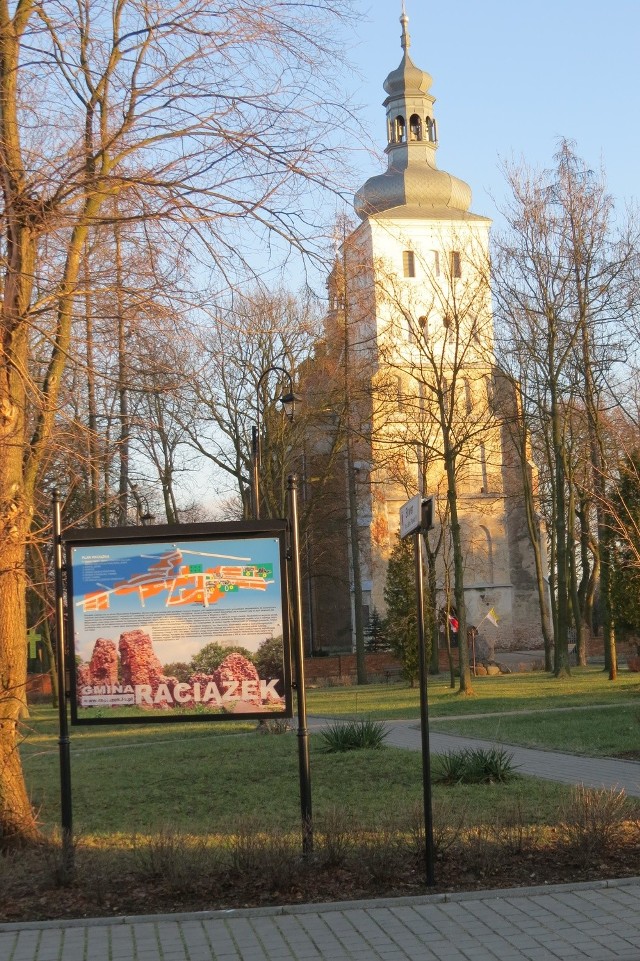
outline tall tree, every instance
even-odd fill
[[[257,287],[253,292],[234,296],[232,302],[213,311],[208,323],[199,333],[199,340],[189,359],[190,383],[187,391],[179,390],[184,407],[184,416],[177,415],[189,445],[211,465],[218,494],[228,491],[230,482],[241,500],[243,517],[251,517],[251,429],[260,421],[262,457],[261,474],[261,510],[268,516],[284,516],[287,473],[301,469],[300,455],[321,399],[305,391],[291,421],[286,419],[278,399],[289,391],[289,375],[298,394],[303,390],[298,379],[316,344],[317,311],[312,300],[280,290],[270,291]]]
[[[492,339],[487,256],[480,239],[471,235],[453,239],[448,245],[459,248],[446,263],[436,268],[428,262],[421,265],[428,281],[419,290],[415,304],[400,288],[393,272],[379,269],[379,296],[388,304],[389,322],[380,346],[380,359],[384,368],[382,390],[388,392],[383,380],[390,372],[402,383],[402,424],[385,422],[373,441],[377,448],[410,444],[418,447],[431,492],[441,490],[447,505],[446,514],[453,569],[453,590],[461,639],[466,637],[465,568],[474,549],[474,534],[469,495],[472,490],[500,495],[496,482],[498,476],[499,436],[494,407]],[[460,693],[473,693],[467,645],[460,643]],[[477,501],[475,520],[486,505]],[[466,517],[461,516],[461,502],[464,498]]]
[[[579,631],[590,596],[589,547],[593,543],[600,575],[600,593],[603,616],[605,661],[611,678],[615,677],[615,643],[609,603],[609,553],[602,487],[606,471],[603,419],[607,407],[616,402],[611,375],[625,355],[624,329],[635,302],[632,287],[637,245],[633,221],[614,222],[612,201],[606,192],[603,178],[587,170],[568,141],[561,141],[554,168],[541,172],[513,166],[506,171],[512,198],[505,214],[509,230],[495,241],[495,291],[503,332],[501,358],[522,387],[524,425],[543,468],[541,475],[547,491],[551,594],[554,628],[554,672],[568,673],[568,633],[571,617]],[[581,548],[582,578],[578,586],[575,547]],[[573,533],[576,515],[581,525],[580,536]],[[582,432],[576,428],[581,417],[583,444],[574,443]],[[586,477],[580,463],[590,465]],[[595,515],[595,532],[590,530]]]
[[[331,25],[348,7],[323,0],[313,6],[296,2],[266,7],[259,1],[214,8],[189,0],[168,0],[152,7],[136,0],[97,5],[88,0],[74,8],[47,2],[0,0],[0,178],[2,183],[3,295],[0,317],[0,557],[0,844],[21,843],[38,833],[24,784],[18,750],[18,720],[25,701],[26,656],[25,561],[37,488],[55,431],[65,368],[73,354],[72,332],[86,242],[101,219],[113,219],[113,200],[127,198],[119,217],[164,224],[167,244],[190,252],[194,261],[207,261],[227,283],[247,261],[248,244],[234,243],[239,225],[261,240],[268,231],[303,250],[313,233],[308,206],[300,201],[301,182],[328,187],[327,165],[341,156],[331,152],[344,110],[327,90],[328,67],[339,53],[332,40]]]

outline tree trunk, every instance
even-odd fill
[[[26,602],[26,548],[33,509],[33,486],[24,485],[23,460],[27,432],[26,413],[25,373],[28,369],[28,329],[24,323],[30,307],[33,283],[36,242],[34,233],[14,211],[19,202],[20,184],[4,178],[5,223],[7,227],[3,297],[0,318],[2,335],[0,377],[0,846],[7,847],[34,839],[38,835],[34,814],[26,792],[20,759],[18,723],[26,708],[27,641]],[[15,111],[15,92],[11,69],[17,70],[17,48],[9,57],[5,37],[4,61],[0,74],[0,83],[3,108],[0,112],[5,152],[19,151]]]
[[[559,676],[570,674],[568,651],[568,619],[567,548],[565,474],[563,435],[560,413],[555,395],[552,393],[551,421],[554,455],[555,489],[556,558],[557,610],[557,630],[555,636],[554,659],[554,675]]]
[[[85,292],[84,296],[87,370],[87,392],[88,452],[90,487],[90,500],[91,522],[96,527],[102,527],[102,516],[100,487],[99,448],[97,425],[97,410],[94,353],[93,313],[92,308],[90,268],[89,255],[89,245],[85,243],[84,262],[84,280]]]
[[[343,339],[344,393],[344,400],[346,419],[346,432],[345,441],[347,494],[348,500],[351,564],[353,580],[355,645],[357,680],[358,685],[367,684],[362,596],[362,584],[356,479],[353,451],[353,440],[352,423],[353,409],[351,383],[353,375],[351,359],[351,347],[349,325],[350,318],[348,280],[346,237],[343,233],[342,262],[345,287],[343,299],[343,316],[344,324]]]
[[[601,594],[601,607],[605,664],[609,679],[617,680],[617,658],[614,619],[610,601],[611,591],[610,576],[611,570],[609,541],[610,533],[603,511],[601,511],[599,523],[600,584]]]
[[[426,565],[427,577],[427,589],[426,593],[428,622],[431,640],[429,674],[436,675],[440,673],[439,656],[439,635],[437,611],[437,575],[435,563],[435,556],[429,548],[426,533],[423,539],[425,546]]]
[[[593,603],[595,587],[599,573],[599,563],[596,556],[592,562],[591,541],[591,532],[589,526],[589,501],[586,496],[580,496],[577,512],[580,526],[580,549],[582,576],[578,589],[578,596],[581,607],[582,629],[584,633],[585,666],[587,662],[587,645],[593,633]]]
[[[53,605],[49,603],[49,595],[46,571],[41,551],[37,549],[30,552],[30,558],[35,582],[37,586],[37,600],[39,612],[38,617],[42,640],[47,655],[52,691],[52,706],[57,708],[59,694],[58,683],[57,660],[51,637],[49,614],[53,609]]]
[[[458,624],[459,666],[460,671],[459,690],[461,694],[473,694],[467,640],[467,632],[464,587],[464,556],[461,538],[461,529],[457,511],[457,488],[455,474],[455,466],[452,455],[445,449],[449,446],[446,437],[444,441],[445,451],[445,461],[448,483],[447,496],[449,511],[451,537],[454,567],[454,594]]]
[[[26,561],[24,546],[26,542],[28,524],[23,512],[22,517],[11,516],[11,522],[18,530],[13,538],[5,536],[0,577],[0,686],[0,849],[19,845],[38,837],[35,816],[28,797],[23,775],[19,750],[20,739],[19,722],[26,705],[26,675],[27,669],[25,569]],[[2,519],[6,522],[7,508]]]
[[[540,529],[536,514],[536,509],[531,471],[527,458],[527,438],[523,436],[518,438],[517,444],[519,451],[519,456],[527,527],[534,558],[536,585],[539,602],[541,631],[542,635],[545,655],[545,669],[551,671],[551,654],[553,646],[553,639],[550,632],[551,617],[548,599],[548,587],[545,581],[542,553]],[[525,428],[521,428],[524,434]]]
[[[114,231],[116,270],[118,382],[118,399],[120,422],[119,445],[118,519],[119,525],[126,526],[128,521],[129,487],[129,460],[130,434],[127,333],[124,312],[122,257],[119,225],[115,222]]]
[[[355,471],[351,454],[351,439],[348,435],[346,441],[347,465],[347,478],[349,513],[349,522],[354,601],[354,618],[357,683],[361,685],[367,683],[362,602],[362,587],[359,534],[357,511],[357,497]]]
[[[575,520],[576,516],[575,501],[576,484],[573,475],[569,480],[568,532],[567,552],[569,565],[570,585],[570,595],[571,607],[576,635],[576,660],[578,665],[586,666],[586,635],[581,608],[577,575],[575,546],[577,540],[575,532]]]

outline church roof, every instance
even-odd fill
[[[388,142],[386,149],[388,156],[388,168],[386,172],[368,179],[356,194],[354,204],[357,213],[362,220],[368,217],[416,217],[425,219],[484,219],[468,213],[471,203],[471,189],[464,181],[444,171],[438,170],[436,165],[437,131],[433,110],[435,99],[429,92],[432,80],[429,74],[416,66],[409,55],[410,37],[408,33],[408,20],[404,8],[400,20],[402,27],[401,41],[403,56],[400,65],[388,75],[385,81]]]

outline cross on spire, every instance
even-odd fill
[[[402,11],[400,19],[400,22],[402,26],[401,45],[404,52],[406,53],[410,47],[411,39],[407,29],[408,23],[408,18],[405,7],[405,0],[402,0]]]

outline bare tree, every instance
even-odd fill
[[[501,454],[493,401],[492,328],[489,295],[488,260],[479,238],[469,235],[453,244],[458,253],[436,271],[432,262],[421,265],[427,279],[413,302],[406,291],[398,289],[398,280],[391,271],[378,268],[378,295],[386,305],[387,327],[380,339],[380,361],[387,377],[393,372],[402,392],[402,425],[386,423],[373,439],[375,449],[417,445],[432,493],[442,488],[447,506],[447,517],[453,567],[453,590],[458,626],[461,693],[472,693],[470,666],[466,642],[465,569],[468,563],[467,553],[474,551],[469,495],[472,490],[496,491],[495,482]],[[464,499],[466,516],[461,517],[461,503]]]
[[[261,474],[261,508],[272,516],[284,516],[286,477],[289,472],[300,469],[299,459],[316,405],[313,395],[300,396],[291,422],[286,419],[278,400],[291,387],[282,370],[291,376],[297,394],[302,392],[299,378],[317,340],[317,308],[308,297],[296,297],[282,290],[271,292],[258,288],[252,294],[236,295],[228,305],[214,310],[207,324],[200,328],[189,359],[189,388],[179,392],[185,406],[183,416],[177,415],[190,446],[215,469],[214,481],[219,495],[226,493],[230,482],[241,499],[243,517],[251,517],[251,431],[260,420],[262,457]]]
[[[135,0],[99,7],[87,0],[74,6],[2,0],[0,30],[0,172],[2,179],[3,289],[0,372],[0,545],[2,560],[0,575],[0,844],[20,843],[36,836],[36,826],[24,785],[17,746],[19,715],[25,701],[25,549],[29,540],[36,492],[56,425],[64,371],[73,352],[73,319],[82,281],[83,251],[96,225],[113,218],[163,223],[167,244],[183,249],[195,261],[208,262],[227,283],[248,260],[237,243],[239,225],[262,241],[267,231],[302,249],[312,231],[312,200],[302,204],[301,194],[306,185],[328,186],[327,165],[340,158],[330,146],[345,110],[324,83],[338,53],[332,41],[331,25],[346,7],[322,0],[313,7],[298,2],[267,7],[257,2],[214,8],[184,0],[149,6]],[[127,198],[119,214],[112,212],[115,198]]]
[[[612,374],[624,360],[628,348],[623,335],[634,301],[632,280],[637,247],[632,222],[614,228],[612,203],[605,190],[603,178],[587,170],[575,154],[571,143],[561,142],[554,169],[542,172],[517,167],[506,169],[513,198],[504,212],[510,229],[495,242],[495,292],[503,332],[502,361],[522,387],[524,425],[540,460],[548,492],[552,605],[554,624],[554,673],[568,672],[568,632],[571,613],[577,629],[584,619],[593,580],[588,566],[591,544],[596,553],[594,566],[599,567],[606,665],[612,680],[615,676],[615,642],[609,602],[609,568],[607,534],[599,488],[606,473],[602,424],[607,407],[616,403]],[[581,545],[582,578],[578,586],[575,544]],[[582,444],[575,443],[581,432],[576,430],[579,418],[583,417]],[[575,515],[580,521],[580,536],[574,536]],[[589,463],[587,477],[578,464]],[[593,516],[596,520],[596,532],[591,532]]]

